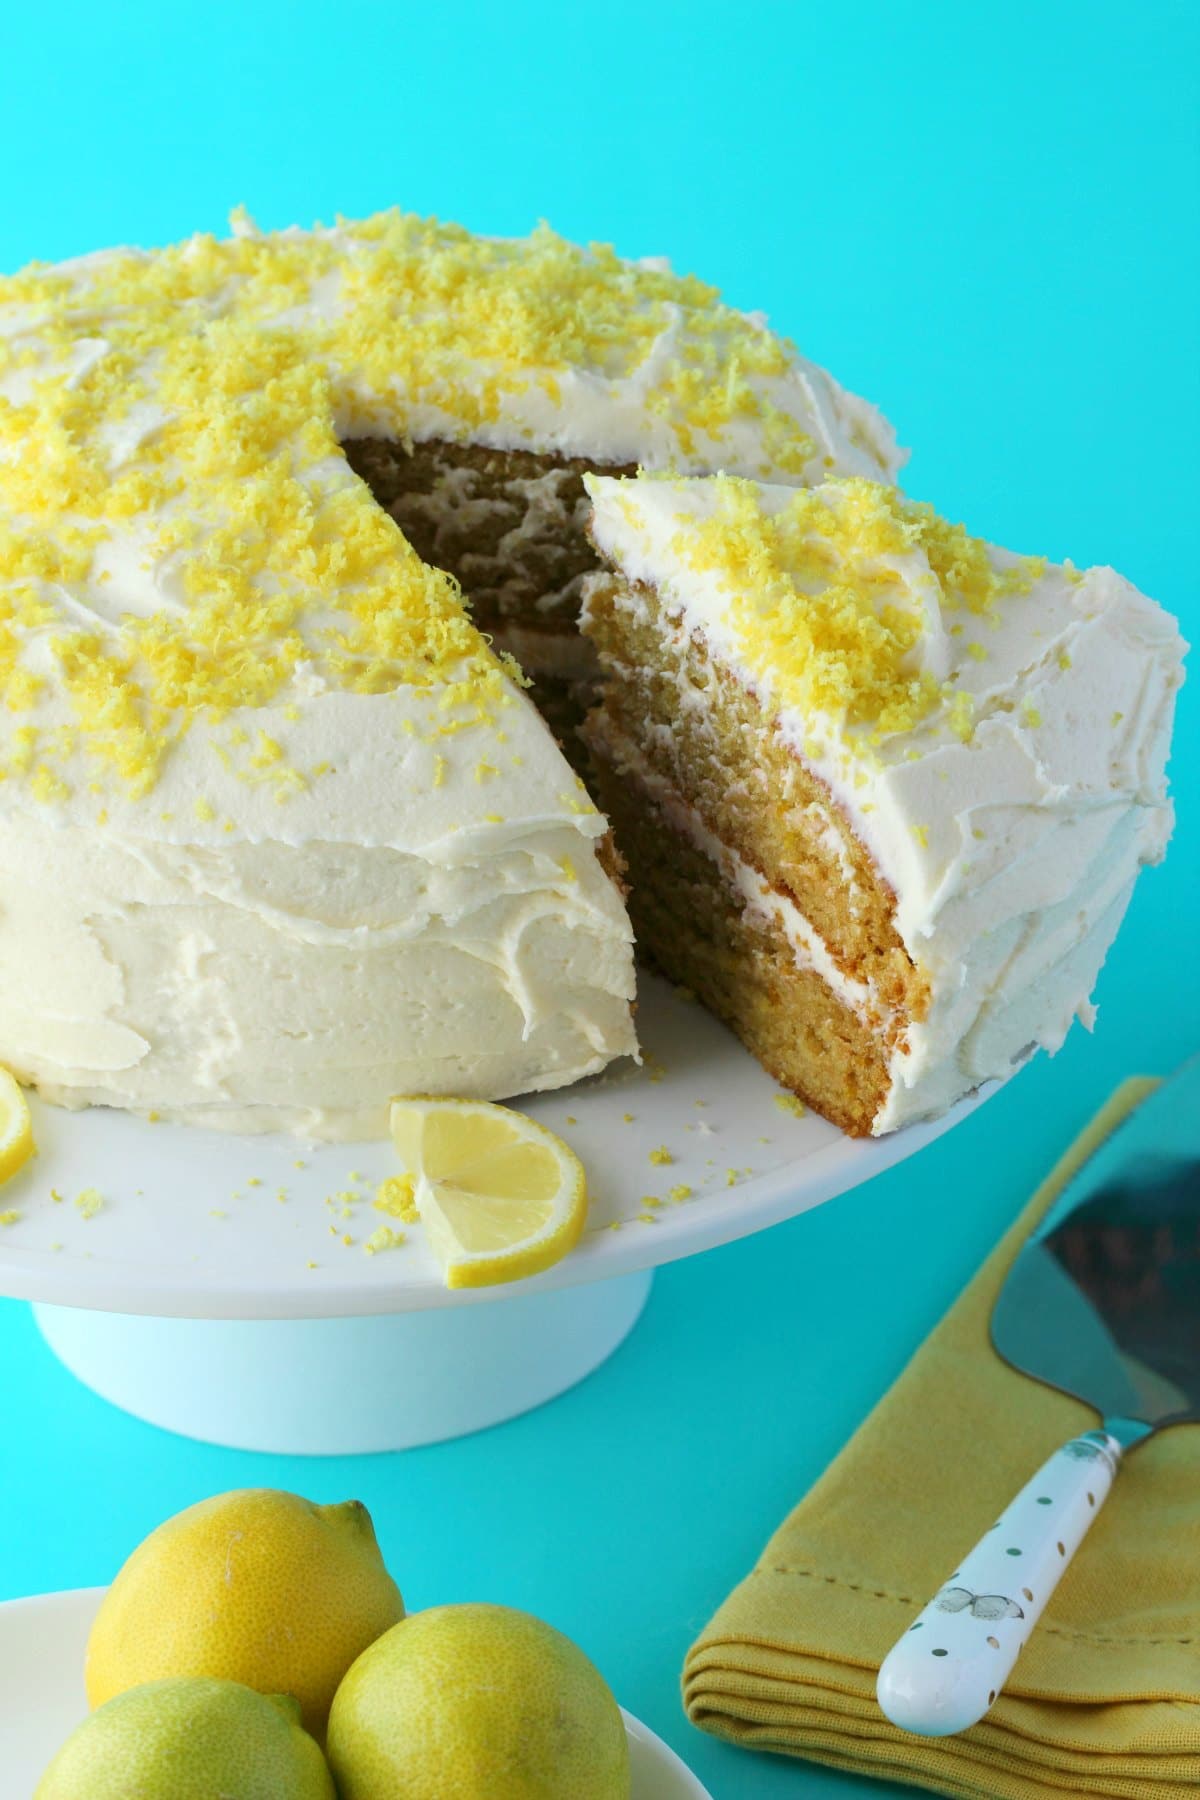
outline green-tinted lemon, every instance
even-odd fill
[[[320,1748],[301,1727],[299,1706],[294,1700],[264,1696],[240,1684],[205,1677],[157,1681],[122,1693],[91,1715],[68,1739],[41,1779],[33,1800],[178,1800],[337,1800],[335,1786]]]
[[[579,1648],[553,1628],[527,1614],[499,1606],[474,1604],[430,1608],[393,1628],[360,1656],[337,1691],[329,1722],[327,1753],[343,1800],[533,1800],[629,1800],[630,1781],[627,1739],[619,1709],[603,1678]]]
[[[305,1728],[321,1740],[336,1686],[359,1654],[405,1614],[401,1595],[383,1564],[369,1514],[359,1502],[317,1506],[293,1494],[264,1489],[229,1492],[193,1506],[159,1526],[128,1559],[102,1604],[89,1639],[86,1672],[88,1698],[93,1708],[133,1686],[170,1677],[204,1675],[243,1683],[265,1694],[290,1694],[300,1701]]]

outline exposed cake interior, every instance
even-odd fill
[[[584,580],[599,564],[585,526],[591,509],[582,482],[588,470],[617,476],[634,474],[632,465],[605,464],[553,452],[437,440],[411,445],[380,438],[352,438],[342,445],[348,461],[424,561],[453,575],[468,597],[474,622],[499,649],[513,655],[530,681],[531,697],[575,766],[584,765],[579,729],[597,694],[598,663],[593,649],[577,628]]]
[[[586,529],[591,510],[583,475],[633,476],[630,467],[590,468],[587,459],[442,441],[407,446],[383,439],[353,439],[344,445],[348,460],[424,560],[453,574],[465,590],[477,625],[518,659],[531,681],[531,696],[570,756],[577,755],[585,712],[599,697],[600,655],[611,672],[606,713],[583,736],[596,757],[586,765],[599,802],[640,872],[630,903],[639,937],[669,974],[693,984],[700,998],[729,1020],[776,1076],[849,1130],[866,1128],[886,1093],[888,1055],[909,1016],[921,1016],[928,992],[893,928],[894,898],[823,785],[777,741],[763,707],[695,641],[683,646],[683,678],[704,704],[681,708],[670,624],[655,590],[643,587],[633,608],[623,605],[619,578],[597,579],[601,559]],[[765,811],[758,800],[765,783],[780,796],[780,812]],[[588,636],[577,629],[585,584],[590,590]]]
[[[453,574],[469,596],[476,625],[490,633],[510,628],[551,638],[575,637],[583,577],[599,564],[586,530],[590,507],[582,482],[585,472],[632,476],[634,467],[522,448],[496,449],[479,444],[434,440],[406,446],[388,438],[349,438],[342,446],[351,467],[364,479],[422,559]]]
[[[597,801],[610,818],[635,877],[628,902],[638,943],[666,975],[685,986],[728,1024],[775,1078],[845,1130],[861,1134],[883,1105],[888,1087],[887,1034],[875,1029],[870,988],[842,973],[794,904],[706,830],[698,814],[670,792],[655,791],[632,747],[596,737],[593,779]]]
[[[825,784],[785,742],[769,709],[713,656],[704,638],[681,634],[662,595],[653,587],[600,576],[588,596],[587,629],[605,664],[604,702],[584,728],[598,803],[611,819],[634,874],[629,906],[637,940],[667,975],[688,987],[732,1026],[776,1079],[848,1132],[866,1134],[887,1097],[891,1054],[928,1007],[928,982],[895,931],[895,898]]]
[[[1007,1073],[1035,1043],[1055,1048],[1087,998],[1141,862],[1158,858],[1171,825],[1163,772],[1181,647],[1171,619],[1110,570],[1078,571],[998,551],[881,484],[851,479],[800,491],[739,480],[589,479],[595,541],[611,567],[588,583],[583,626],[605,666],[602,700],[586,725],[599,794],[630,864],[630,911],[641,947],[725,1018],[778,1080],[849,1132],[876,1133],[939,1110],[985,1079]]]

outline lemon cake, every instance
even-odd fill
[[[328,229],[261,234],[244,215],[227,241],[203,235],[158,252],[117,248],[0,281],[0,1063],[63,1105],[105,1104],[233,1130],[288,1129],[312,1137],[382,1136],[397,1091],[496,1098],[570,1082],[635,1049],[631,936],[604,819],[567,765],[506,649],[517,649],[553,708],[587,672],[570,615],[594,554],[583,533],[583,470],[667,465],[808,482],[832,471],[891,480],[898,462],[890,428],[779,338],[696,281],[540,232],[525,241],[494,240],[394,212]]]
[[[852,1134],[877,1134],[940,1111],[985,1080],[1006,1075],[1036,1045],[1057,1049],[1075,1015],[1090,1023],[1092,987],[1141,865],[1161,858],[1172,824],[1164,772],[1183,647],[1173,620],[1111,569],[1058,567],[995,549],[879,482],[848,477],[807,489],[729,479],[588,478],[594,540],[608,570],[589,579],[583,626],[606,666],[603,699],[586,724],[598,789],[630,867],[632,915],[639,940],[657,962],[724,1018],[782,1084]]]

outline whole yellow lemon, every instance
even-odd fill
[[[240,1684],[200,1677],[153,1682],[119,1695],[90,1716],[67,1740],[41,1779],[33,1800],[192,1800],[213,1800],[217,1795],[254,1800],[338,1800],[321,1748],[301,1729],[299,1707],[295,1700],[264,1696]]]
[[[86,1663],[87,1695],[93,1709],[131,1687],[169,1677],[204,1675],[242,1683],[264,1694],[292,1695],[300,1702],[305,1728],[322,1740],[332,1698],[344,1673],[367,1646],[405,1615],[401,1594],[383,1564],[368,1511],[358,1502],[319,1506],[290,1493],[254,1488],[220,1495],[190,1507],[158,1527],[130,1556],[103,1601],[89,1639]]]
[[[578,1647],[547,1624],[520,1611],[485,1603],[437,1607],[411,1616],[362,1653],[338,1689],[329,1720],[327,1752],[342,1800],[537,1800],[628,1800],[630,1785],[628,1745],[619,1707],[601,1675]]]

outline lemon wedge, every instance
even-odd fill
[[[579,1241],[587,1214],[586,1183],[582,1163],[562,1140],[527,1116],[503,1106],[479,1101],[420,1097],[395,1099],[391,1109],[391,1135],[407,1173],[414,1177],[416,1207],[430,1245],[449,1288],[476,1287],[517,1280],[542,1271],[561,1259]]]
[[[27,1161],[34,1151],[34,1142],[30,1114],[22,1089],[10,1072],[0,1067],[0,1182],[7,1180]]]

